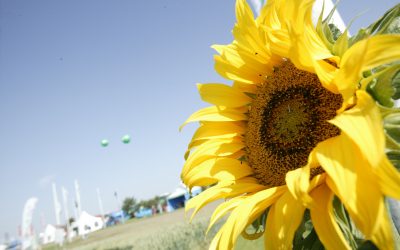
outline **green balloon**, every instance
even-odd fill
[[[109,141],[105,139],[101,141],[101,146],[103,147],[107,147],[109,143]]]
[[[123,139],[121,139],[124,144],[126,144],[130,143],[131,138],[130,137],[129,135],[126,135],[121,138]]]

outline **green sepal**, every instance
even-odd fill
[[[266,224],[265,226],[267,216],[269,209],[269,207],[265,212],[254,221],[252,223],[253,228],[257,231],[256,232],[261,229],[264,230],[266,226]]]
[[[376,104],[379,109],[383,121],[384,129],[386,124],[393,125],[393,121],[394,122],[397,120],[392,117],[396,116],[400,116],[400,109],[398,108],[391,108],[383,106],[378,103],[376,103]],[[388,151],[395,150],[399,150],[400,152],[400,143],[398,142],[388,134],[388,130],[387,132],[385,128],[384,130],[386,139],[386,150]]]
[[[392,99],[396,100],[400,99],[400,72],[399,72],[393,77],[392,81],[392,85],[395,91],[394,95],[393,93]]]
[[[363,241],[359,247],[358,246],[357,250],[380,250],[370,241]]]
[[[329,23],[336,9],[338,3],[337,2],[326,18],[323,21],[323,15],[325,6],[323,2],[323,4],[322,8],[316,27],[316,31],[319,36],[330,51],[332,51],[333,47],[333,46],[338,38],[340,37],[341,33],[339,29],[333,24]]]
[[[372,24],[365,28],[360,29],[358,33],[349,40],[350,46],[357,42],[366,38],[373,35],[383,34],[396,33],[400,33],[400,22],[399,18],[400,12],[400,4],[397,4],[392,8],[385,13],[382,17]]]
[[[304,214],[303,219],[299,226],[299,227],[296,231],[293,241],[293,250],[320,250],[324,249],[324,248],[316,233],[312,223],[311,221],[310,214],[309,210],[306,210]]]
[[[347,214],[343,205],[340,200],[335,196],[332,203],[336,222],[337,222],[342,231],[344,236],[348,242],[352,249],[356,249],[357,245],[357,240],[363,237],[362,236],[362,235],[352,223],[350,218]]]
[[[384,69],[377,71],[379,72],[374,73],[363,80],[363,82],[371,80],[370,81],[367,86],[367,90],[376,101],[380,104],[387,107],[393,107],[394,105],[393,99],[397,99],[395,95],[400,91],[400,64],[395,64],[393,65],[387,65]],[[366,83],[362,83],[363,86]]]
[[[399,112],[389,114],[384,117],[384,129],[386,134],[394,145],[394,149],[400,149],[400,110],[397,111]]]
[[[400,216],[400,205],[397,200],[390,198],[386,197],[385,202],[387,204],[385,204],[388,209],[389,216],[391,219],[391,223],[390,223],[392,228],[394,245],[398,247],[394,248],[398,250],[400,249],[400,220],[399,222]]]
[[[390,150],[386,152],[386,154],[391,162],[397,169],[398,170],[400,171],[400,150]]]

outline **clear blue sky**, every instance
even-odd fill
[[[178,0],[135,1],[75,0],[62,1],[46,0],[0,0],[0,216],[0,240],[5,232],[16,235],[24,204],[29,197],[36,196],[39,200],[34,215],[36,231],[40,231],[42,213],[45,223],[55,223],[51,186],[52,181],[67,188],[70,194],[70,214],[72,214],[73,184],[74,178],[80,182],[83,209],[93,214],[99,214],[96,192],[97,186],[101,190],[105,211],[115,210],[117,206],[113,193],[117,190],[121,200],[129,195],[144,200],[166,192],[172,192],[179,183],[184,151],[196,126],[190,125],[180,134],[177,127],[193,112],[204,105],[197,94],[195,82],[219,82],[224,81],[214,72],[212,56],[214,52],[209,46],[215,43],[231,43],[231,30],[234,24],[234,1],[220,0],[200,0],[196,1]],[[365,26],[381,15],[398,1],[357,1],[362,7],[353,5],[355,1],[343,0],[338,7],[346,24],[358,13],[370,9],[367,13],[357,19],[351,29],[353,33],[361,26]],[[119,140],[124,134],[132,135],[132,142],[126,146]],[[110,145],[106,148],[100,147],[100,139],[109,139]]]

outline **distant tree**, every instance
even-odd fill
[[[136,205],[136,199],[133,197],[128,197],[124,199],[122,209],[124,212],[132,216],[135,211]]]

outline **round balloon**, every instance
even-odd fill
[[[105,139],[101,141],[101,146],[103,147],[107,147],[109,143],[108,140]]]
[[[129,143],[131,139],[129,135],[126,135],[121,138],[123,139],[121,139],[124,144],[128,144]]]

